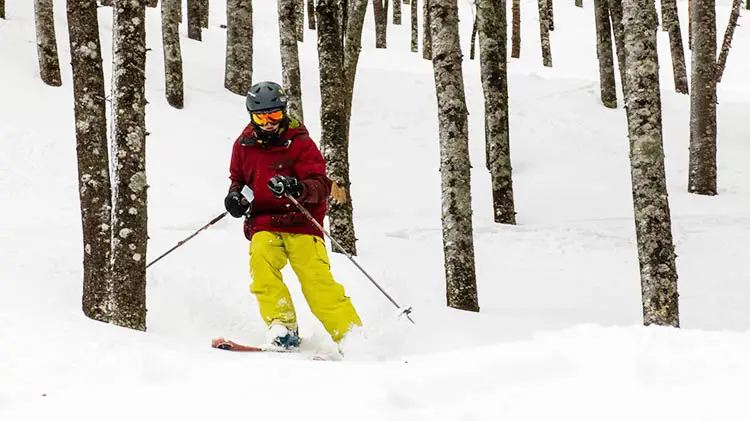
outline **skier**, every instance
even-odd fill
[[[245,216],[244,233],[250,244],[250,290],[257,298],[262,318],[269,327],[267,340],[273,345],[287,349],[299,346],[300,341],[295,310],[289,291],[282,278],[281,270],[289,261],[299,280],[303,294],[312,312],[321,322],[334,341],[338,343],[355,326],[361,326],[362,322],[342,286],[334,280],[330,270],[329,261],[322,235],[284,194],[295,197],[322,226],[332,182],[327,177],[323,157],[302,123],[286,114],[287,97],[279,84],[267,81],[253,85],[247,95],[245,104],[251,120],[233,146],[230,167],[230,188],[225,200],[225,208],[235,218]],[[245,184],[254,191],[254,202],[248,203],[240,194]]]

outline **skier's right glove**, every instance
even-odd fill
[[[225,207],[231,216],[238,218],[242,217],[248,210],[250,205],[242,196],[239,192],[235,191],[231,191],[226,197],[224,201]]]

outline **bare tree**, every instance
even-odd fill
[[[686,94],[688,93],[688,85],[683,44],[676,0],[661,0],[662,15],[663,27],[669,34],[672,63],[674,79],[674,84],[676,92]]]
[[[305,17],[305,0],[295,0],[295,8],[296,34],[298,42],[304,42]]]
[[[277,2],[279,25],[279,30],[283,83],[288,99],[288,110],[291,116],[300,121],[304,121],[303,113],[302,94],[302,90],[300,76],[300,63],[296,34],[299,0],[278,0]]]
[[[737,25],[742,0],[734,0],[731,13],[730,14],[729,22],[727,27],[718,60],[716,74],[716,79],[717,83],[721,81],[726,64],[727,57],[730,49],[734,31]]]
[[[373,11],[375,23],[376,39],[376,48],[387,48],[387,34],[388,10],[389,0],[373,0]],[[399,0],[394,0],[395,2]]]
[[[307,0],[307,10],[308,24],[308,28],[311,30],[316,30],[315,9],[315,0]]]
[[[642,293],[643,321],[645,325],[654,324],[679,327],[677,276],[669,206],[666,183],[662,134],[662,122],[656,37],[657,27],[655,0],[622,0],[625,39],[627,75],[625,93],[627,106],[633,200]]]
[[[149,7],[153,8],[157,7],[158,3],[158,0],[146,0],[146,6]]]
[[[349,254],[356,254],[356,239],[352,220],[353,208],[349,191],[350,186],[346,113],[344,61],[344,51],[341,33],[341,25],[339,14],[343,7],[341,0],[317,0],[316,13],[318,38],[317,45],[319,57],[321,100],[321,136],[320,141],[322,153],[327,163],[327,175],[334,183],[333,197],[329,202],[329,221],[331,228],[331,234]]]
[[[484,116],[485,114],[486,164],[491,176],[493,199],[493,210],[495,223],[516,224],[513,194],[512,171],[510,154],[507,76],[507,21],[505,0],[477,0],[477,17],[479,32],[481,75],[485,101]]]
[[[614,35],[618,65],[623,91],[623,96],[625,89],[625,81],[626,77],[625,73],[626,51],[624,45],[624,38],[623,11],[622,0],[609,0],[609,9],[612,28]]]
[[[147,183],[145,163],[146,139],[145,114],[145,68],[146,54],[145,31],[145,5],[143,0],[115,0],[114,10],[113,83],[113,137],[112,141],[115,177],[114,181],[112,257],[113,310],[111,323],[138,330],[146,331],[146,281],[145,260],[147,253]]]
[[[597,38],[597,55],[599,64],[600,86],[600,95],[603,105],[608,108],[617,108],[617,102],[612,41],[612,32],[609,17],[609,9],[607,0],[593,0],[594,8]]]
[[[393,24],[396,25],[401,25],[402,23],[402,13],[401,0],[393,0]]]
[[[202,41],[202,36],[201,23],[203,12],[202,13],[203,0],[187,0],[187,5],[188,37],[193,40]],[[229,3],[226,7],[229,8]]]
[[[543,61],[543,65],[546,67],[552,67],[552,61],[550,41],[550,25],[549,4],[548,0],[538,0],[541,44]]]
[[[473,23],[472,27],[472,31],[470,41],[470,52],[469,56],[470,60],[474,60],[475,58],[475,52],[476,38],[478,31],[478,24],[476,14],[475,14]],[[477,7],[475,2],[475,8]]]
[[[367,0],[347,0],[347,10],[345,28],[345,33],[343,34],[344,44],[344,66],[345,88],[346,132],[348,137],[352,107],[353,96],[356,74],[361,47],[361,39],[367,7]]]
[[[433,0],[423,0],[423,33],[422,46],[423,48],[422,53],[423,59],[432,60],[433,55],[432,52],[432,41],[431,26],[430,5]]]
[[[512,0],[512,45],[511,58],[520,58],[521,46],[521,17],[520,0]]]
[[[476,274],[473,242],[469,152],[468,147],[468,113],[466,105],[462,71],[462,56],[458,28],[458,11],[457,0],[429,0],[433,53],[432,58],[438,109],[442,190],[442,224],[447,306],[470,311],[479,311],[476,282]]]
[[[111,186],[107,138],[106,103],[96,0],[67,0],[67,17],[73,79],[73,91],[78,169],[78,182],[83,238],[83,286],[82,309],[86,317],[105,322],[109,321],[109,289],[111,285]]]
[[[581,0],[575,0],[575,6],[578,7],[582,8],[583,6],[583,1]]]
[[[252,83],[253,37],[253,15],[252,0],[227,0],[227,39],[225,73],[225,80],[224,85],[229,91],[239,95],[246,95]]]
[[[34,0],[37,49],[40,73],[41,78],[44,83],[51,86],[61,86],[62,82],[60,73],[59,60],[56,40],[52,0]]]
[[[411,52],[418,52],[419,39],[418,36],[418,0],[413,0],[410,5],[411,9],[410,8],[411,30]]]
[[[693,48],[691,76],[690,137],[689,160],[689,169],[688,192],[703,195],[717,195],[716,148],[716,29],[715,0],[693,0],[692,18],[693,22]]]
[[[161,12],[162,16],[162,33],[163,49],[165,68],[165,93],[167,101],[170,105],[178,109],[182,109],[184,105],[184,91],[183,72],[181,48],[179,34],[179,27],[180,21],[179,16],[180,0],[162,0]]]
[[[201,0],[201,9],[200,24],[201,28],[208,28],[209,26],[209,19],[210,7],[209,0]]]
[[[0,0],[0,17],[1,19],[5,19],[6,18],[5,5],[5,0]]]
[[[105,7],[109,6],[113,6],[113,4],[114,0],[100,0],[100,5]]]
[[[549,30],[552,31],[554,30],[554,13],[553,0],[547,0],[547,8],[548,22]]]

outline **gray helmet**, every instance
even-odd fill
[[[246,107],[249,113],[260,111],[282,109],[286,109],[287,101],[287,97],[282,87],[277,83],[269,81],[265,81],[254,84],[250,89],[246,98]]]

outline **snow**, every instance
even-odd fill
[[[88,320],[80,311],[83,246],[81,236],[72,95],[64,2],[55,2],[63,87],[46,87],[38,77],[32,2],[10,2],[7,21],[0,20],[0,151],[0,234],[0,420],[194,420],[222,416],[252,419],[359,420],[747,420],[750,415],[745,399],[750,386],[750,270],[746,265],[750,234],[750,127],[747,123],[750,72],[748,18],[744,8],[718,94],[719,196],[702,198],[687,193],[689,98],[673,92],[667,33],[659,32],[666,164],[679,276],[681,329],[641,326],[640,288],[631,198],[625,113],[600,106],[592,3],[580,10],[570,1],[556,1],[552,36],[553,69],[541,66],[536,2],[523,2],[522,57],[509,63],[511,145],[518,226],[499,226],[492,221],[490,178],[484,166],[483,107],[478,60],[464,62],[471,139],[473,216],[481,313],[473,314],[446,308],[441,237],[438,131],[432,65],[409,51],[408,8],[402,26],[388,28],[389,50],[375,50],[372,15],[366,21],[353,109],[350,160],[359,263],[404,307],[413,306],[414,326],[404,320],[344,255],[330,254],[334,275],[346,288],[366,325],[344,341],[345,360],[337,362],[310,361],[298,354],[233,354],[210,349],[209,340],[220,335],[249,345],[263,340],[266,331],[248,289],[247,248],[239,219],[225,218],[152,267],[148,271],[148,333],[136,332]],[[222,2],[212,2],[210,26],[199,43],[189,40],[181,26],[186,91],[184,111],[172,109],[165,103],[159,9],[148,9],[147,118],[147,172],[149,188],[149,262],[222,212],[232,143],[247,121],[243,98],[223,90],[224,11]],[[255,80],[281,80],[275,8],[255,4]],[[306,124],[315,138],[319,138],[319,97],[315,34],[307,30],[300,51]],[[326,352],[336,347],[309,311],[289,267],[283,270],[298,309],[301,334],[308,348]],[[111,81],[111,8],[100,8],[106,82]],[[460,2],[462,47],[467,52],[472,16],[468,0]],[[723,34],[732,2],[719,0],[718,33]],[[687,26],[687,1],[679,1],[684,34]]]

